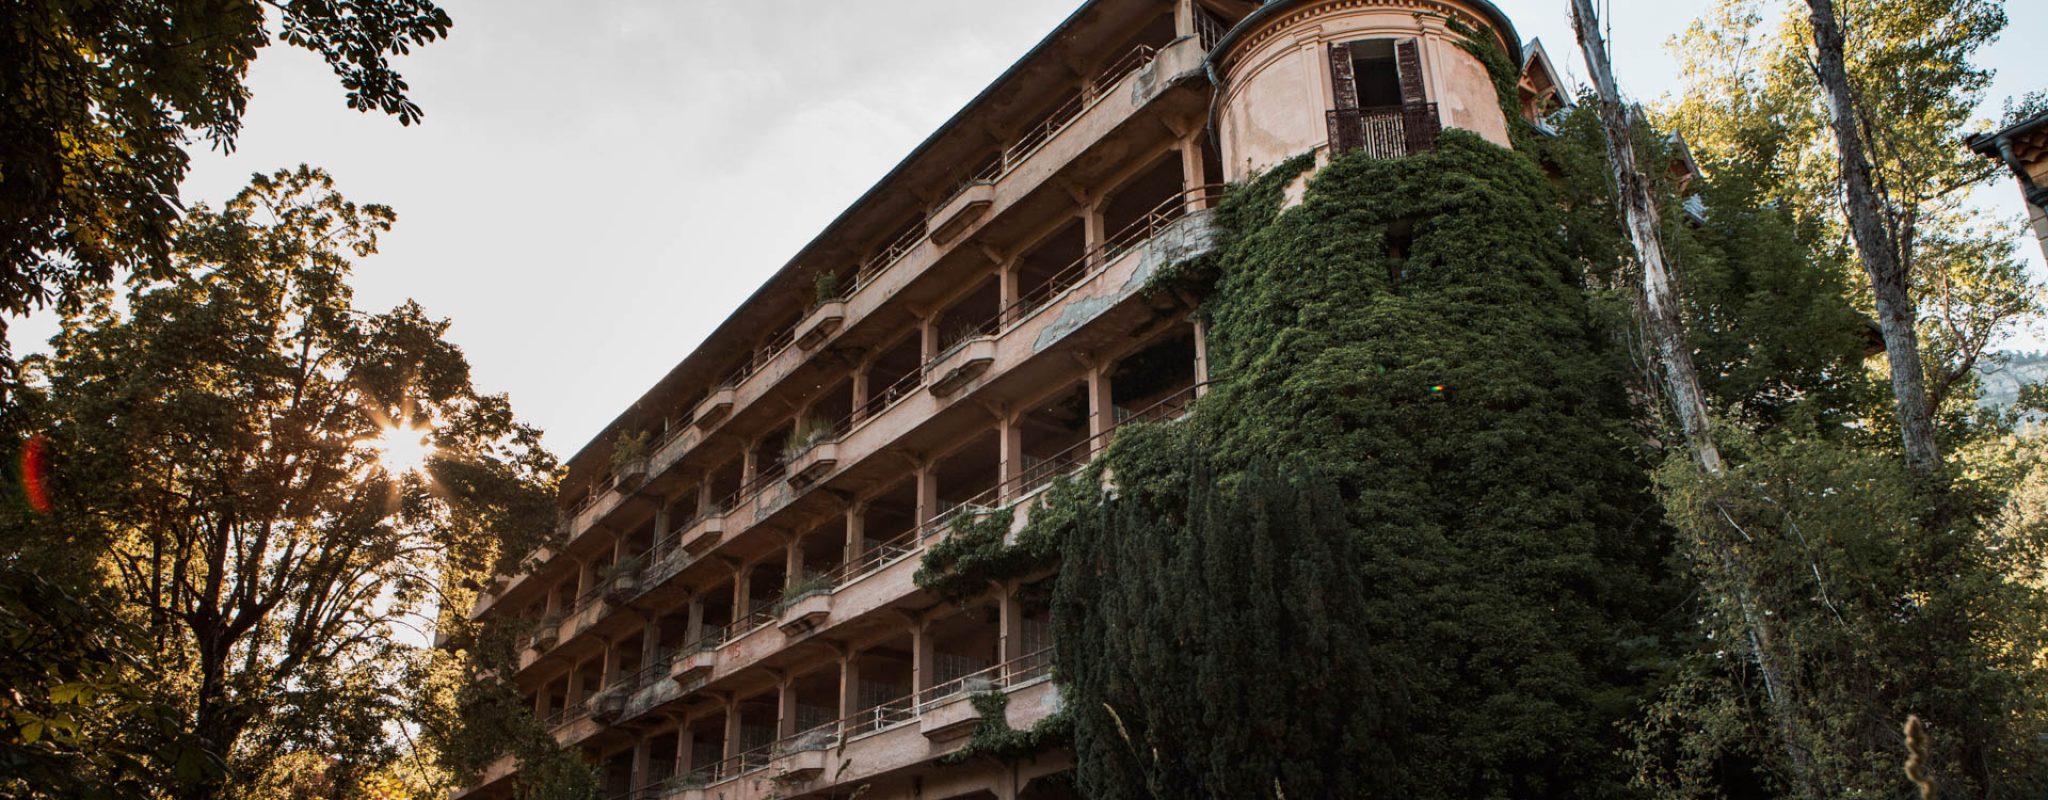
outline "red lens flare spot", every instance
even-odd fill
[[[49,494],[49,456],[50,442],[46,436],[38,434],[26,441],[22,455],[22,473],[27,502],[38,513],[49,513],[52,506]]]

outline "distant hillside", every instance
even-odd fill
[[[2007,407],[2016,402],[2021,386],[2048,381],[2048,353],[2002,353],[1999,362],[1978,368],[1983,384],[1983,393],[1979,403],[1988,407]]]

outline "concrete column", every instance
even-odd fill
[[[667,497],[663,497],[657,507],[654,517],[652,537],[650,543],[650,552],[654,543],[660,542],[670,531],[672,523],[670,518],[672,499]]]
[[[1026,645],[1023,640],[1023,609],[1016,596],[1015,587],[1007,585],[1001,588],[999,600],[999,662],[1006,663],[1028,654],[1024,649]]]
[[[615,684],[619,678],[622,659],[618,655],[618,648],[615,643],[606,642],[599,657],[601,665],[600,672],[600,688],[608,688]]]
[[[685,643],[692,643],[700,640],[704,633],[704,607],[701,596],[694,596],[690,601],[688,607],[688,619],[685,637]]]
[[[911,631],[913,640],[913,688],[915,692],[922,692],[935,685],[934,650],[933,638],[924,623],[920,622],[913,626]]]
[[[1199,190],[1217,178],[1206,174],[1206,167],[1202,154],[1202,137],[1206,134],[1198,130],[1181,141],[1180,150],[1183,165],[1184,185],[1188,193],[1184,199],[1192,204],[1192,208],[1205,209],[1209,207],[1206,194]]]
[[[750,441],[743,444],[742,457],[742,473],[741,482],[743,486],[751,484],[757,476],[759,467],[757,460],[757,442]]]
[[[1019,483],[1023,475],[1022,431],[1011,414],[1006,411],[998,421],[999,441],[999,486],[1001,490],[998,502],[1013,500],[1021,490]]]
[[[651,749],[652,741],[648,738],[641,738],[636,742],[633,753],[631,786],[635,789],[644,788],[652,783],[650,771],[651,765]]]
[[[689,725],[689,721],[686,719],[679,723],[675,756],[675,775],[685,775],[696,767],[693,762],[694,754],[694,729]]]
[[[544,686],[536,692],[533,698],[533,710],[535,715],[540,718],[545,719],[549,712],[549,703],[548,701],[550,694],[547,688]]]
[[[1180,36],[1186,36],[1195,34],[1195,11],[1193,0],[1176,0],[1174,13],[1176,33]]]
[[[1113,369],[1112,364],[1097,364],[1089,368],[1087,391],[1089,399],[1090,434],[1094,442],[1091,451],[1098,452],[1106,446],[1104,435],[1115,426],[1111,373]]]
[[[999,306],[1003,311],[999,324],[1006,325],[1013,321],[1013,308],[1020,295],[1020,284],[1015,259],[1009,259],[998,265],[996,272],[999,289]]]
[[[850,650],[846,656],[840,660],[841,676],[839,691],[839,714],[841,718],[849,718],[863,710],[859,706],[859,696],[860,674],[858,661],[859,652]]]
[[[1193,336],[1195,348],[1195,394],[1198,398],[1207,394],[1210,377],[1209,351],[1207,341],[1208,326],[1204,320],[1197,319],[1192,322],[1194,331]]]
[[[795,585],[804,578],[804,560],[801,544],[803,536],[792,536],[785,549],[785,589]]]
[[[865,553],[864,513],[867,504],[863,502],[856,502],[846,510],[846,539],[844,547],[844,562],[851,564]]]
[[[1084,244],[1086,248],[1088,268],[1091,272],[1103,264],[1103,253],[1101,248],[1105,245],[1107,234],[1105,230],[1106,221],[1101,211],[1101,203],[1098,199],[1092,201],[1082,212],[1084,223]]]
[[[941,343],[939,339],[941,334],[938,328],[938,321],[939,315],[935,314],[920,320],[921,361],[928,362],[939,354]]]
[[[916,472],[917,490],[916,521],[920,525],[935,518],[940,513],[937,480],[932,464],[927,463],[919,466]]]
[[[658,660],[660,653],[662,627],[660,617],[655,617],[646,623],[643,627],[641,659],[643,666],[651,665]]]
[[[699,501],[698,506],[700,510],[709,508],[721,498],[714,497],[711,477],[711,473],[707,472],[702,483],[698,485]]]
[[[793,736],[798,732],[797,725],[798,704],[794,682],[786,677],[778,687],[778,724],[777,739]]]
[[[578,582],[575,590],[568,602],[572,605],[581,594],[595,586],[598,568],[594,560],[584,560],[578,562]]]
[[[586,662],[579,662],[570,669],[565,699],[567,705],[574,705],[584,700],[584,682],[582,672],[582,667]]]
[[[857,410],[866,405],[869,400],[870,389],[868,371],[870,363],[864,362],[856,366],[850,378],[852,401],[852,408]]]
[[[751,613],[751,578],[754,564],[750,562],[742,566],[735,574],[734,587],[734,618],[735,622]]]
[[[736,697],[727,703],[726,709],[724,755],[727,760],[741,754],[740,744],[742,721],[738,700]]]

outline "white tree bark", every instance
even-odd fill
[[[1631,139],[1628,112],[1622,103],[1590,0],[1573,0],[1575,30],[1591,71],[1600,100],[1599,108],[1609,157],[1615,175],[1618,206],[1622,209],[1628,234],[1640,265],[1643,324],[1656,354],[1670,407],[1679,422],[1695,462],[1709,474],[1719,475],[1724,467],[1714,440],[1659,234],[1661,224],[1649,181],[1640,171]]]

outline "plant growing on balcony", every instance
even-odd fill
[[[836,587],[836,583],[829,574],[808,574],[785,587],[780,596],[780,602],[785,606],[807,597],[831,593]]]
[[[644,470],[646,460],[651,452],[651,435],[646,431],[620,431],[613,443],[610,462],[614,474],[626,474],[636,468]]]
[[[841,281],[837,272],[829,270],[819,272],[814,279],[814,294],[811,306],[812,311],[826,304],[841,299]]]
[[[786,440],[783,452],[783,463],[788,463],[808,452],[818,444],[832,440],[838,436],[837,426],[833,421],[815,417],[806,417],[794,424]]]

